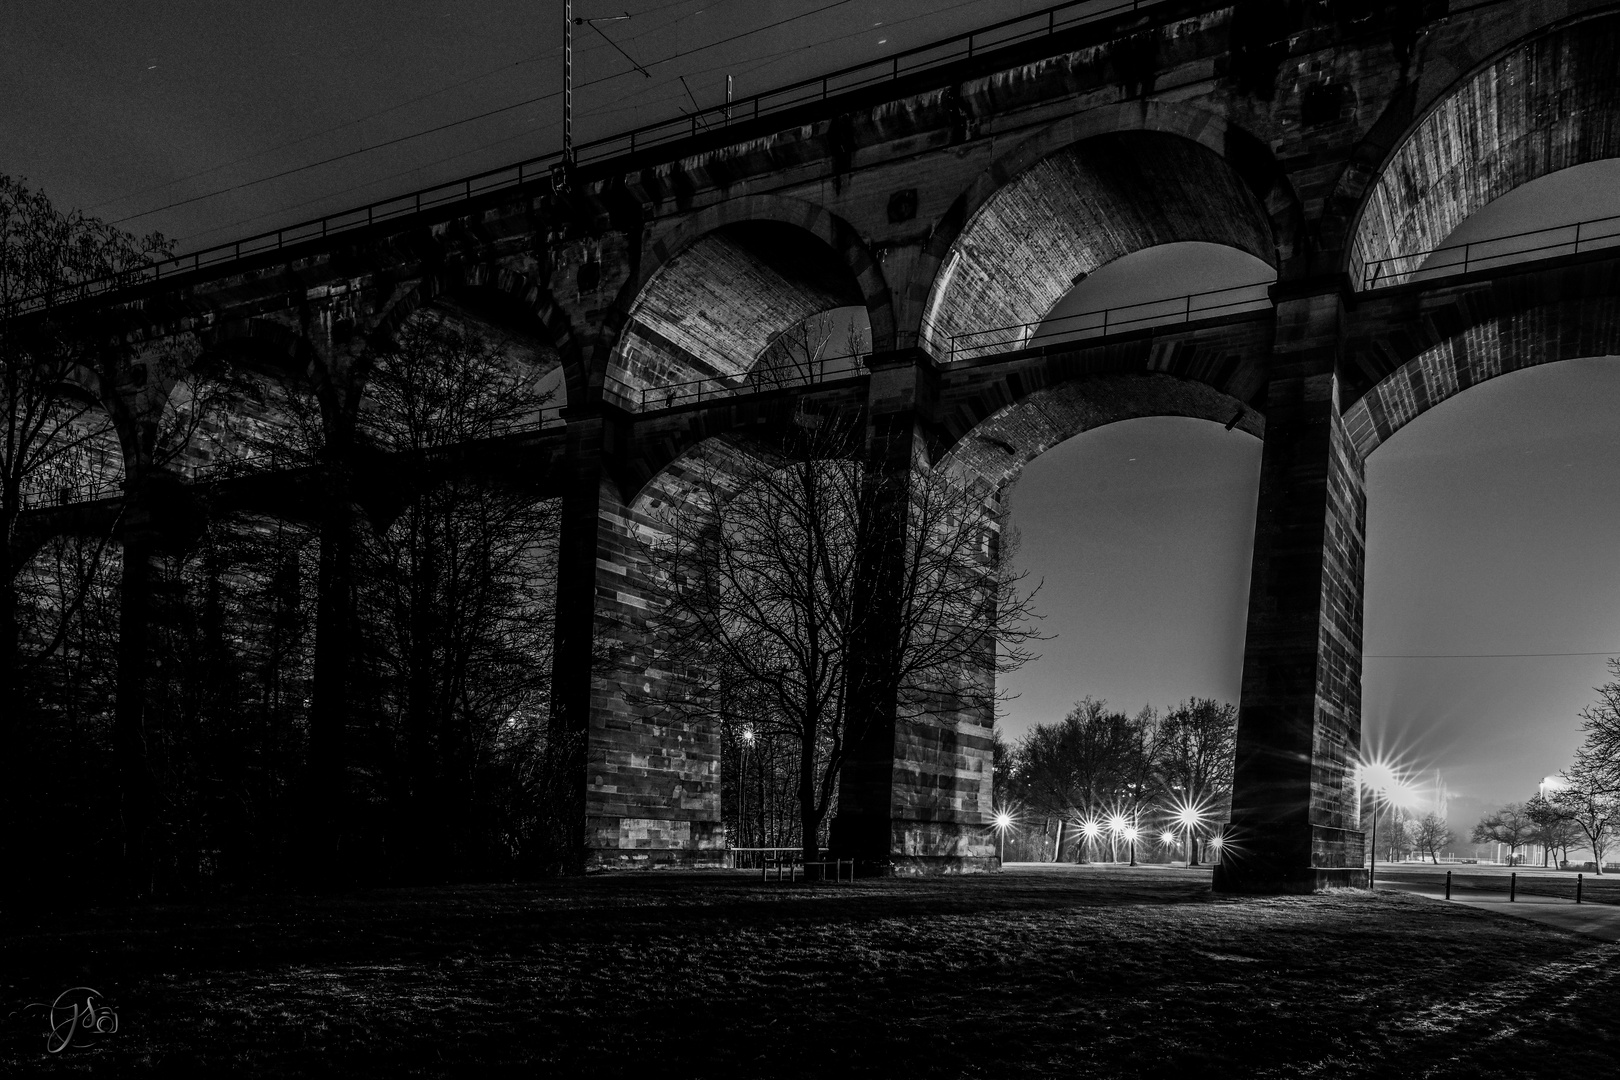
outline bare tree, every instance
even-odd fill
[[[941,471],[919,466],[896,488],[865,460],[865,427],[848,419],[802,410],[771,443],[737,448],[732,460],[695,476],[688,504],[662,521],[664,535],[651,546],[657,606],[653,627],[666,666],[683,674],[682,690],[646,702],[790,737],[798,745],[798,809],[804,858],[814,861],[848,749],[862,737],[871,717],[856,701],[856,666],[869,662],[873,637],[883,637],[883,676],[902,722],[994,706],[996,670],[1009,670],[1029,658],[1031,598],[1018,595],[1018,579],[987,541],[982,502]],[[895,531],[887,512],[898,505],[904,527]]]
[[[391,746],[388,795],[397,846],[417,852],[414,872],[456,873],[500,854],[481,849],[492,833],[508,834],[513,858],[545,839],[521,835],[531,817],[510,801],[510,785],[537,770],[544,756],[553,626],[555,507],[514,478],[469,469],[460,456],[465,447],[517,431],[539,415],[532,373],[489,342],[426,319],[406,324],[396,347],[378,359],[361,428],[379,448],[400,456],[392,495],[397,511],[363,546],[362,607],[373,630],[376,664],[384,677],[374,698],[387,720]]]
[[[1594,855],[1596,872],[1602,874],[1605,854],[1613,840],[1614,832],[1620,821],[1620,801],[1609,781],[1606,769],[1594,767],[1586,762],[1583,751],[1577,755],[1576,765],[1562,774],[1568,785],[1554,794],[1552,802],[1579,827]]]
[[[1583,722],[1584,742],[1578,753],[1578,767],[1585,783],[1598,786],[1611,793],[1620,794],[1620,659],[1612,658],[1607,661],[1613,679],[1595,689],[1599,696],[1597,701],[1584,707],[1579,715]]]
[[[1234,764],[1237,711],[1235,706],[1210,699],[1191,698],[1167,713],[1160,731],[1158,761],[1165,795],[1172,805],[1198,811],[1215,821],[1224,821],[1229,816]],[[1189,861],[1197,863],[1197,836],[1189,838]]]
[[[120,476],[122,462],[105,460],[119,446],[106,410],[96,398],[97,381],[110,379],[118,354],[107,335],[88,333],[80,318],[63,312],[64,305],[78,297],[88,282],[134,272],[169,249],[158,234],[141,239],[78,212],[60,212],[44,194],[0,173],[0,698],[13,698],[21,657],[17,580],[31,552],[17,532],[21,512],[42,500],[60,501],[64,495],[82,497],[101,480]],[[62,633],[51,634],[42,656],[61,644]],[[83,605],[83,596],[71,598],[65,613],[70,615]]]
[[[1058,723],[1034,725],[1018,747],[1020,776],[1025,797],[1037,808],[1070,823],[1136,808],[1128,785],[1144,776],[1138,759],[1148,756],[1149,735],[1139,730],[1140,717],[1134,720],[1120,711],[1109,710],[1105,701],[1088,697],[1081,700]]]
[[[1510,863],[1514,861],[1518,850],[1531,842],[1536,832],[1536,825],[1527,812],[1523,803],[1511,803],[1482,817],[1473,830],[1472,839],[1473,843],[1497,843],[1508,847]]]
[[[1531,841],[1543,846],[1543,865],[1547,867],[1553,852],[1562,850],[1567,858],[1567,848],[1580,842],[1581,832],[1568,810],[1538,793],[1525,803],[1526,810],[1537,828]]]
[[[1415,821],[1416,828],[1412,831],[1412,841],[1416,851],[1421,855],[1426,854],[1431,858],[1431,862],[1437,864],[1437,852],[1453,843],[1456,838],[1455,833],[1449,826],[1445,819],[1432,812]]]

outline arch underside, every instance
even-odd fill
[[[1425,412],[1470,387],[1500,375],[1563,360],[1597,356],[1620,355],[1620,314],[1611,298],[1581,297],[1537,305],[1485,320],[1434,345],[1399,367],[1346,409],[1343,418],[1349,437],[1363,460],[1399,430]]]
[[[987,417],[941,458],[938,467],[948,469],[986,499],[988,507],[998,516],[1007,495],[1028,462],[1068,439],[1089,430],[1125,420],[1158,416],[1193,417],[1228,425],[1263,438],[1264,419],[1235,398],[1203,383],[1157,373],[1087,377],[1037,391]]]
[[[1356,287],[1397,284],[1408,279],[1465,219],[1508,191],[1545,175],[1588,162],[1620,156],[1620,16],[1612,15],[1575,24],[1524,42],[1472,76],[1431,111],[1390,158],[1366,202],[1352,244],[1352,274]]]
[[[777,221],[751,221],[723,225],[685,248],[656,270],[632,305],[621,341],[607,364],[606,392],[618,394],[622,403],[637,409],[642,392],[703,380],[738,383],[774,345],[781,351],[783,333],[835,308],[866,306],[862,290],[848,267],[824,241],[800,227]]]
[[[1018,349],[1064,296],[1086,276],[1108,262],[1143,248],[1183,241],[1204,241],[1238,248],[1274,266],[1276,258],[1266,211],[1241,179],[1213,150],[1181,137],[1154,132],[1121,132],[1092,138],[1039,160],[979,208],[957,239],[931,291],[923,323],[924,342],[935,356],[950,355],[952,338],[958,339],[956,357],[971,357]],[[1004,328],[1028,326],[1028,331],[963,337]]]

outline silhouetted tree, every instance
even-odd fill
[[[680,691],[657,698],[657,704],[790,737],[799,750],[797,800],[804,856],[815,860],[848,748],[862,738],[870,715],[859,707],[852,683],[857,663],[870,664],[873,640],[882,640],[882,673],[903,724],[927,715],[994,708],[996,670],[1010,670],[1029,658],[1031,598],[1018,596],[1017,577],[989,540],[982,503],[945,473],[919,466],[907,477],[890,477],[867,465],[863,425],[805,409],[768,444],[739,448],[731,462],[695,475],[688,505],[663,519],[664,536],[650,549],[658,592],[654,627],[664,666],[684,673]],[[862,601],[875,594],[885,597],[881,611]],[[889,515],[896,506],[904,518],[899,529]]]
[[[1455,841],[1455,834],[1444,818],[1432,812],[1415,821],[1416,828],[1412,832],[1412,842],[1415,849],[1420,855],[1426,854],[1431,858],[1431,862],[1437,864],[1437,855],[1439,850],[1443,849]]]
[[[1537,828],[1522,803],[1510,803],[1497,810],[1484,815],[1474,828],[1471,842],[1501,844],[1509,848],[1509,863],[1515,861],[1517,850],[1531,842]]]
[[[1577,754],[1577,763],[1563,774],[1567,786],[1554,793],[1552,804],[1567,815],[1580,829],[1594,855],[1596,872],[1602,874],[1605,854],[1613,840],[1614,831],[1620,824],[1620,800],[1610,783],[1606,769],[1589,764],[1584,754]]]
[[[1526,802],[1525,808],[1535,826],[1532,842],[1543,846],[1544,854],[1543,866],[1547,866],[1554,851],[1563,851],[1567,858],[1567,850],[1571,845],[1579,843],[1581,836],[1580,830],[1567,810],[1539,793]]]
[[[1235,753],[1236,707],[1210,699],[1190,698],[1166,714],[1160,731],[1158,760],[1167,806],[1173,810],[1177,804],[1202,810],[1212,822],[1221,822],[1229,817]],[[1189,853],[1192,862],[1198,862],[1195,836]]]
[[[1599,700],[1584,707],[1579,715],[1583,722],[1584,739],[1578,754],[1578,766],[1586,784],[1594,785],[1614,794],[1620,794],[1620,658],[1607,660],[1612,680],[1596,688]]]
[[[395,347],[377,359],[361,427],[378,448],[394,454],[392,503],[397,512],[366,539],[361,556],[360,606],[372,630],[373,662],[380,680],[371,697],[385,726],[380,733],[385,790],[373,793],[390,808],[386,829],[397,873],[458,877],[502,862],[538,866],[557,856],[539,804],[551,787],[544,769],[554,615],[556,507],[515,477],[466,468],[466,448],[511,434],[536,421],[543,402],[535,395],[536,374],[489,342],[445,322],[425,319],[406,324]]]

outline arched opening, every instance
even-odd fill
[[[353,828],[365,851],[378,853],[378,872],[451,875],[530,872],[557,857],[551,833],[557,793],[546,786],[560,509],[504,438],[544,426],[561,372],[554,353],[513,332],[497,330],[458,300],[440,300],[411,314],[369,370],[356,424],[359,441],[381,461],[358,457],[356,497],[367,511],[354,539],[354,609],[359,643],[351,693],[364,737],[356,742]]]
[[[1389,158],[1363,206],[1352,243],[1350,272],[1357,288],[1399,284],[1415,274],[1458,273],[1466,264],[1456,251],[1436,259],[1435,253],[1465,221],[1494,201],[1536,179],[1576,166],[1620,155],[1620,19],[1611,14],[1570,23],[1520,43],[1471,75],[1428,113]],[[1485,265],[1556,252],[1566,239],[1573,250],[1572,230],[1480,247]],[[1620,231],[1612,222],[1596,231],[1619,243]]]
[[[1505,374],[1443,402],[1381,441],[1367,460],[1367,538],[1362,707],[1364,742],[1413,768],[1426,805],[1447,818],[1458,839],[1453,851],[1472,857],[1469,833],[1484,812],[1533,796],[1541,779],[1567,767],[1580,740],[1579,710],[1593,699],[1592,688],[1610,680],[1604,663],[1620,641],[1620,582],[1611,552],[1620,506],[1611,494],[1620,456],[1612,421],[1620,402],[1620,358],[1575,358]]]
[[[1116,713],[1126,727],[1151,706],[1156,724],[1193,697],[1236,706],[1242,657],[1261,445],[1261,419],[1213,388],[1164,375],[1076,381],[1031,395],[983,423],[952,449],[947,461],[976,478],[990,514],[1000,519],[1016,568],[1041,585],[1042,632],[1057,635],[1036,647],[1041,658],[1004,678],[1011,696],[1002,713],[998,796],[1019,811],[1007,844],[1007,860],[1073,860],[1088,854],[1075,831],[1080,819],[1130,800],[1121,792],[1142,781],[1103,777],[1107,791],[1053,786],[1032,776],[1033,751],[1026,741],[1037,724],[1055,732],[1083,697],[1108,703],[1092,723]],[[1185,838],[1166,845],[1158,837],[1170,824],[1145,817],[1138,861],[1187,857]],[[1214,822],[1226,793],[1199,783],[1198,801]]]
[[[1269,264],[1242,249],[1199,241],[1179,241],[1133,251],[1101,267],[1083,279],[1058,301],[1028,341],[1032,345],[1093,338],[1111,333],[1270,308],[1268,288],[1276,279],[1276,270]]]
[[[38,423],[26,426],[31,437],[20,448],[20,497],[24,509],[114,497],[122,492],[125,476],[125,452],[114,421],[102,406],[75,390],[64,390],[56,400],[43,403]]]
[[[1092,137],[1042,159],[1011,180],[975,211],[953,244],[934,281],[923,317],[922,340],[935,357],[962,359],[1023,348],[1064,300],[1093,274],[1123,256],[1160,245],[1194,242],[1233,248],[1269,265],[1277,259],[1269,219],[1257,196],[1218,153],[1196,142],[1157,132],[1134,131]],[[1133,299],[1162,300],[1160,295]]]
[[[777,221],[755,220],[721,225],[673,255],[653,272],[631,305],[620,340],[608,362],[604,392],[631,409],[665,408],[708,395],[813,379],[860,368],[860,357],[871,348],[871,326],[860,282],[842,256],[817,235],[800,226]]]

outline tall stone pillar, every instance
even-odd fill
[[[863,874],[932,873],[984,870],[994,866],[994,848],[989,836],[994,714],[988,709],[920,714],[903,701],[894,673],[902,597],[891,587],[904,579],[908,500],[915,469],[927,466],[923,430],[934,396],[932,361],[918,349],[873,356],[869,399],[868,464],[877,495],[864,500],[873,517],[856,602],[867,613],[860,621],[869,640],[855,650],[859,664],[851,673],[848,744],[841,772],[837,813],[830,827],[830,852],[838,858],[853,858]]]
[[[1353,772],[1360,745],[1360,695],[1365,524],[1364,469],[1341,420],[1339,394],[1341,295],[1336,283],[1304,295],[1280,295],[1270,375],[1237,740],[1232,820],[1213,884],[1221,892],[1289,893],[1362,883],[1363,838],[1357,826]]]
[[[657,522],[628,505],[608,468],[617,432],[612,422],[597,415],[569,419],[569,460],[573,471],[566,482],[559,558],[553,688],[553,730],[569,756],[564,768],[571,801],[568,828],[576,866],[716,865],[724,858],[725,838],[720,811],[720,734],[718,722],[667,704],[679,698],[679,674],[661,663],[646,627],[652,596],[644,538],[657,532]]]

